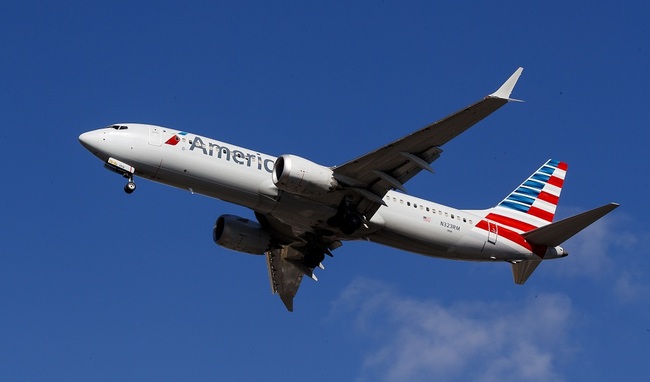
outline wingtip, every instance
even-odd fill
[[[286,296],[281,295],[280,297],[286,308],[289,312],[293,312],[293,297],[284,295]]]
[[[519,100],[511,99],[510,96],[523,70],[523,67],[519,67],[502,85],[498,90],[490,95],[490,97],[505,99],[509,101],[517,101],[522,102]]]

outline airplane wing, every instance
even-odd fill
[[[356,196],[359,203],[358,211],[368,219],[372,216],[383,203],[382,199],[388,190],[395,189],[405,191],[404,184],[422,170],[433,171],[429,165],[438,158],[442,151],[440,147],[492,113],[510,101],[516,101],[509,98],[512,91],[523,69],[519,67],[511,76],[496,92],[473,104],[445,118],[380,148],[342,165],[333,168],[335,178]]]
[[[335,178],[344,188],[336,192],[331,202],[340,201],[341,193],[356,206],[356,211],[369,220],[383,203],[383,198],[388,190],[393,189],[405,190],[403,184],[422,170],[432,171],[430,164],[439,157],[442,151],[440,147],[501,107],[511,100],[510,95],[523,69],[519,67],[504,84],[494,93],[475,103],[445,118],[409,135],[342,165],[332,168]],[[320,234],[315,230],[297,234],[294,229],[271,215],[256,214],[260,223],[272,231],[278,242],[278,246],[266,252],[267,262],[272,292],[278,294],[288,310],[293,312],[293,301],[304,275],[316,280],[313,271],[315,267],[320,266],[325,255],[331,255],[331,251],[339,247],[342,243],[335,238]]]
[[[280,248],[271,250],[266,252],[267,262],[272,293],[279,295],[286,308],[291,312],[293,311],[293,301],[304,275],[306,274],[315,279],[313,274],[313,270],[302,265],[299,261],[304,255],[291,246],[285,245]]]

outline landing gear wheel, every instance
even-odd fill
[[[129,181],[124,187],[124,191],[128,194],[134,193],[132,192],[135,191],[136,187],[135,183],[133,181]]]
[[[308,254],[304,256],[303,263],[304,265],[312,269],[318,267],[320,263],[321,264],[324,259],[325,255],[323,252],[311,252]]]
[[[352,212],[344,215],[342,224],[340,228],[343,233],[347,235],[354,233],[362,224],[362,217],[358,213]]]

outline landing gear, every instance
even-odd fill
[[[124,186],[124,190],[127,194],[131,194],[136,188],[133,178],[135,172],[135,168],[127,164],[116,159],[111,157],[103,166],[108,169],[123,176],[123,177],[128,179],[128,183]]]
[[[344,214],[341,220],[340,228],[343,233],[347,235],[354,233],[362,224],[362,219],[361,215],[355,212],[349,212]]]
[[[130,194],[134,192],[136,188],[136,184],[134,183],[132,178],[130,178],[128,183],[124,186],[124,191],[128,194]]]
[[[322,262],[323,261],[325,256],[324,252],[315,250],[313,250],[304,254],[304,257],[302,261],[302,264],[311,269],[318,267]]]
[[[360,228],[364,220],[363,216],[356,211],[356,206],[344,199],[339,206],[337,214],[328,220],[328,224],[334,227],[338,227],[343,234],[350,235]]]

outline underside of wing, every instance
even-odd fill
[[[322,265],[324,257],[340,246],[343,239],[363,238],[364,230],[358,228],[373,229],[367,223],[381,205],[388,190],[395,189],[405,191],[404,184],[422,170],[432,171],[430,164],[440,156],[442,146],[510,101],[509,96],[523,69],[519,68],[496,92],[473,104],[443,119],[343,165],[331,168],[320,166],[304,159],[288,155],[279,158],[274,169],[274,183],[283,191],[279,202],[285,209],[278,207],[271,213],[257,213],[258,221],[273,237],[272,248],[266,252],[270,280],[273,293],[277,293],[289,311],[293,311],[293,301],[304,275],[316,280],[312,270]]]
[[[309,246],[299,247],[295,247],[288,245],[284,245],[279,248],[269,250],[264,254],[266,255],[271,289],[274,294],[278,294],[286,307],[289,311],[293,311],[293,301],[302,280],[305,275],[316,281],[318,280],[314,274],[314,268],[319,267],[325,269],[321,262],[324,256],[324,251],[331,255],[328,249],[324,249],[322,253],[316,248]]]
[[[288,246],[282,248],[271,250],[266,253],[267,262],[272,293],[278,294],[286,307],[289,311],[293,311],[293,301],[303,277],[303,272],[293,264],[286,259],[292,255],[297,256],[294,250]]]
[[[388,190],[393,189],[405,190],[404,184],[422,170],[433,171],[429,165],[439,157],[442,151],[441,146],[448,142],[510,101],[510,94],[523,69],[519,68],[496,92],[473,104],[445,118],[367,154],[333,169],[335,178],[358,196],[359,202],[358,211],[369,219],[382,203],[381,200]]]

